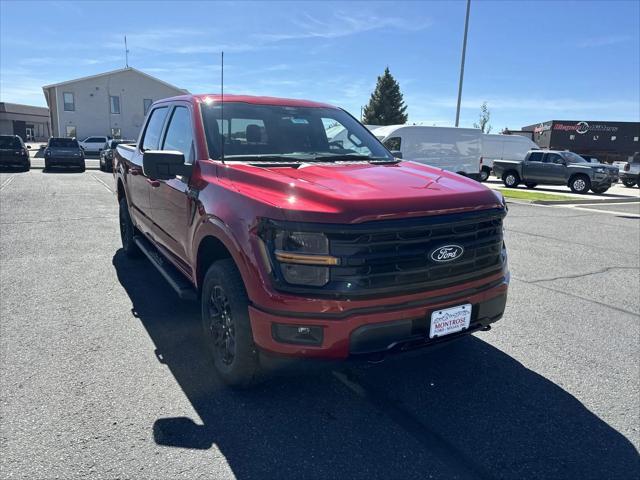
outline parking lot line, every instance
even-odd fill
[[[629,217],[640,218],[640,214],[631,213],[627,212],[623,212],[610,210],[592,209],[581,206],[577,206],[565,205],[567,207],[574,209],[598,213],[603,213],[615,215],[621,215]]]
[[[1,186],[0,184],[0,190],[4,189],[15,177],[15,175],[12,175],[3,182]]]
[[[113,189],[107,184],[103,181],[97,177],[95,175],[91,174],[92,177],[106,188],[110,193],[114,193]]]

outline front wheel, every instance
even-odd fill
[[[570,189],[575,193],[582,194],[586,194],[591,187],[591,183],[588,177],[584,175],[577,175],[570,180],[569,185]]]
[[[629,179],[623,179],[622,182],[625,187],[632,188],[636,183],[636,181]]]
[[[511,171],[505,173],[502,178],[504,185],[509,188],[516,188],[520,182],[520,178],[516,172]]]
[[[246,387],[255,383],[259,368],[259,357],[253,340],[248,311],[249,302],[243,281],[232,259],[225,259],[213,263],[209,268],[204,279],[201,297],[202,326],[206,344],[212,358],[215,369],[225,384],[236,387]]]

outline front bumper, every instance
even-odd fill
[[[621,172],[620,173],[620,180],[624,181],[625,180],[631,180],[636,181],[636,182],[640,180],[640,173],[634,173],[623,171]]]
[[[393,298],[388,299],[390,304],[373,309],[361,308],[339,314],[317,314],[286,312],[269,312],[251,305],[249,311],[254,340],[258,348],[268,353],[287,356],[335,360],[341,360],[353,356],[425,347],[482,329],[501,318],[505,307],[509,281],[509,273],[478,287],[465,289],[456,293],[439,296],[433,292],[422,300],[400,305],[393,304]],[[428,339],[431,312],[465,303],[472,303],[472,317],[469,329],[440,339]],[[284,343],[275,339],[273,333],[275,324],[284,325],[319,327],[323,330],[321,345],[313,345]]]

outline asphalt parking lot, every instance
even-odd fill
[[[128,260],[120,249],[117,209],[110,175],[93,169],[82,173],[46,173],[36,169],[26,173],[0,173],[0,479],[8,478],[217,478],[380,478],[631,479],[640,476],[640,225],[638,204],[570,208],[511,204],[505,230],[512,278],[506,316],[490,330],[437,349],[385,360],[382,364],[354,364],[275,378],[247,393],[228,390],[212,375],[199,334],[198,305],[180,302],[147,260]]]

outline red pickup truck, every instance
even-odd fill
[[[144,252],[182,298],[201,301],[202,327],[218,374],[230,385],[247,385],[255,379],[263,360],[281,356],[337,360],[396,352],[431,345],[482,329],[501,318],[505,307],[509,278],[503,232],[506,207],[501,195],[470,179],[432,167],[396,158],[364,127],[344,110],[330,105],[300,100],[245,96],[187,95],[154,102],[136,145],[118,145],[113,159],[123,248],[130,257]]]

